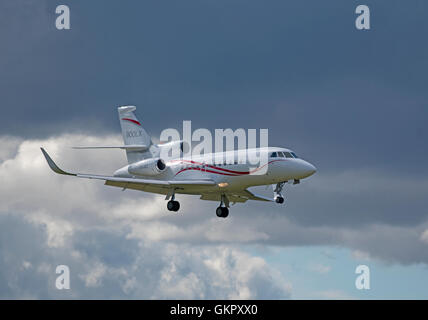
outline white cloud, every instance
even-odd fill
[[[366,198],[387,184],[389,193],[403,195],[402,190],[390,185],[394,179],[371,172],[367,175],[360,172],[329,176],[288,189],[288,203],[284,206],[254,202],[233,206],[228,220],[215,218],[216,203],[200,201],[194,196],[179,196],[181,208],[179,213],[169,213],[163,196],[104,186],[102,182],[57,175],[50,170],[38,147],[43,146],[64,170],[109,174],[126,162],[122,151],[83,151],[69,149],[74,145],[98,145],[121,144],[117,136],[91,137],[80,135],[64,135],[44,140],[16,140],[17,146],[9,147],[0,166],[0,218],[11,216],[30,223],[31,228],[47,236],[39,249],[44,261],[38,261],[27,252],[16,262],[22,270],[40,270],[40,276],[50,277],[55,265],[69,261],[73,270],[77,270],[77,282],[81,281],[81,286],[74,286],[73,296],[101,298],[113,292],[109,297],[172,298],[265,298],[290,297],[292,285],[283,279],[279,271],[269,266],[264,259],[244,253],[238,245],[247,244],[286,246],[305,245],[338,245],[351,248],[354,258],[372,257],[394,262],[409,263],[428,262],[425,242],[428,237],[426,221],[419,215],[420,223],[399,225],[394,215],[379,215],[372,203],[367,204],[366,212],[374,212],[372,221],[368,213],[363,215],[364,224],[359,221],[361,211],[353,198],[357,191],[357,198]],[[54,297],[59,293],[49,287],[35,292],[21,290],[22,296]],[[326,275],[332,267],[315,263],[310,269]],[[8,243],[8,248],[12,253],[19,243]],[[419,197],[419,190],[413,196],[409,190],[405,198]],[[12,286],[17,293],[20,283],[16,278],[16,285]],[[351,190],[345,190],[350,181],[354,182]],[[426,186],[426,181],[418,181],[418,187]],[[23,268],[23,261],[28,262],[31,267]],[[307,201],[307,194],[311,194],[311,201]],[[8,226],[2,225],[2,232]]]
[[[106,266],[101,263],[96,263],[96,264],[92,266],[90,270],[87,274],[81,275],[81,277],[84,281],[86,286],[89,287],[97,287],[101,285],[102,279],[105,275],[107,270]]]
[[[5,160],[9,159],[14,158],[21,143],[22,143],[23,139],[21,138],[10,136],[0,136],[0,163]]]
[[[39,276],[48,281],[54,277],[55,264],[69,264],[72,276],[70,296],[75,297],[196,298],[286,298],[290,296],[290,287],[278,272],[268,266],[262,258],[251,256],[234,247],[226,245],[220,247],[202,246],[207,242],[233,242],[244,242],[267,237],[260,232],[253,232],[251,227],[241,226],[237,235],[232,236],[231,221],[222,221],[226,231],[218,227],[219,220],[189,212],[196,220],[183,224],[181,220],[187,217],[182,214],[172,214],[166,211],[163,196],[149,195],[138,192],[122,192],[118,189],[106,187],[98,181],[88,181],[57,175],[50,171],[40,151],[39,146],[45,147],[59,165],[66,170],[110,173],[123,163],[123,154],[117,154],[113,151],[109,156],[70,150],[68,146],[114,144],[111,137],[100,138],[75,135],[67,135],[45,140],[23,140],[4,162],[0,163],[0,177],[4,183],[0,185],[0,218],[7,219],[11,214],[19,221],[26,221],[26,228],[33,228],[46,235],[45,241],[32,240],[32,246],[39,246],[40,254],[32,260],[25,255],[25,260],[20,262],[23,270],[37,269]],[[21,289],[18,283],[7,296],[15,294],[21,297],[31,293],[33,297],[58,297],[59,293],[50,286],[45,292],[32,292],[29,285]],[[19,251],[15,247],[20,243],[9,243],[8,250],[19,257]],[[183,206],[191,206],[190,199],[182,198]],[[198,240],[203,239],[201,246],[197,245]],[[23,232],[24,239],[29,236]]]

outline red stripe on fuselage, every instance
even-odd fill
[[[197,167],[193,167],[185,168],[177,172],[175,176],[184,171],[191,170],[195,170],[212,173],[230,176],[237,176],[248,175],[258,171],[267,165],[268,165],[274,162],[283,161],[288,161],[285,159],[278,159],[276,160],[272,160],[270,161],[266,164],[251,171],[237,171],[221,168],[211,165],[209,165],[205,164],[206,167],[209,167],[213,169],[224,171],[224,172],[218,172]],[[203,163],[197,162],[190,160],[173,160],[170,162],[185,162],[203,166],[205,165]],[[223,173],[225,172],[229,172],[230,173]]]
[[[208,167],[222,171],[237,174],[249,174],[249,172],[247,171],[236,171],[223,168],[221,168],[211,165],[207,164],[203,164],[203,163],[190,160],[172,160],[172,162],[185,162],[194,164]]]
[[[175,176],[184,171],[191,170],[201,171],[206,172],[218,174],[222,175],[231,176],[241,176],[237,174],[231,174],[209,170],[196,167],[191,167],[189,168],[185,168],[179,171]]]

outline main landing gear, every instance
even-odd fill
[[[276,184],[276,185],[277,186],[273,185],[274,189],[274,198],[276,203],[280,204],[284,203],[284,198],[282,194],[282,190],[286,183],[287,182],[281,182]]]
[[[173,191],[172,194],[168,194],[166,198],[167,201],[170,197],[171,199],[167,204],[167,208],[170,212],[171,211],[177,212],[179,210],[180,206],[179,202],[177,201],[175,201],[175,194]]]
[[[229,215],[229,209],[226,207],[219,206],[216,210],[216,214],[218,217],[225,218]]]
[[[229,201],[225,194],[221,196],[221,201],[220,205],[216,210],[216,215],[221,218],[225,218],[228,217],[229,213],[229,208],[228,210],[229,205]],[[222,205],[225,204],[224,206]]]
[[[170,212],[171,211],[177,212],[179,210],[180,206],[179,202],[174,200],[169,200],[167,204],[167,208]]]

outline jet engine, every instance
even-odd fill
[[[166,166],[165,161],[159,158],[151,158],[149,159],[143,160],[135,163],[128,166],[128,171],[129,173],[134,175],[153,176],[157,175],[165,171],[166,170]]]

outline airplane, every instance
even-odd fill
[[[199,195],[201,200],[210,200],[220,202],[219,206],[216,210],[216,215],[221,218],[226,218],[229,214],[230,203],[243,203],[248,200],[269,201],[280,204],[284,202],[283,189],[286,183],[299,184],[301,179],[307,178],[316,172],[315,166],[297,156],[291,149],[275,147],[255,148],[214,153],[201,156],[179,157],[165,161],[159,157],[163,148],[179,147],[183,151],[184,146],[183,141],[174,141],[163,144],[154,144],[135,114],[136,106],[120,106],[118,110],[119,118],[124,142],[123,146],[93,146],[73,147],[77,149],[124,149],[126,153],[128,164],[114,172],[112,176],[98,175],[66,172],[58,167],[42,146],[42,152],[50,168],[57,174],[66,175],[82,178],[105,180],[105,185],[123,188],[123,190],[130,189],[165,195],[168,210],[175,212],[179,211],[180,205],[176,198],[176,194]],[[256,153],[267,153],[268,158],[267,167],[262,174],[253,174],[262,167],[252,168],[248,162],[236,161],[242,151],[249,155]],[[257,194],[249,190],[250,187],[272,185],[273,198]],[[227,162],[222,160],[228,156],[227,152],[233,152],[232,161]]]

